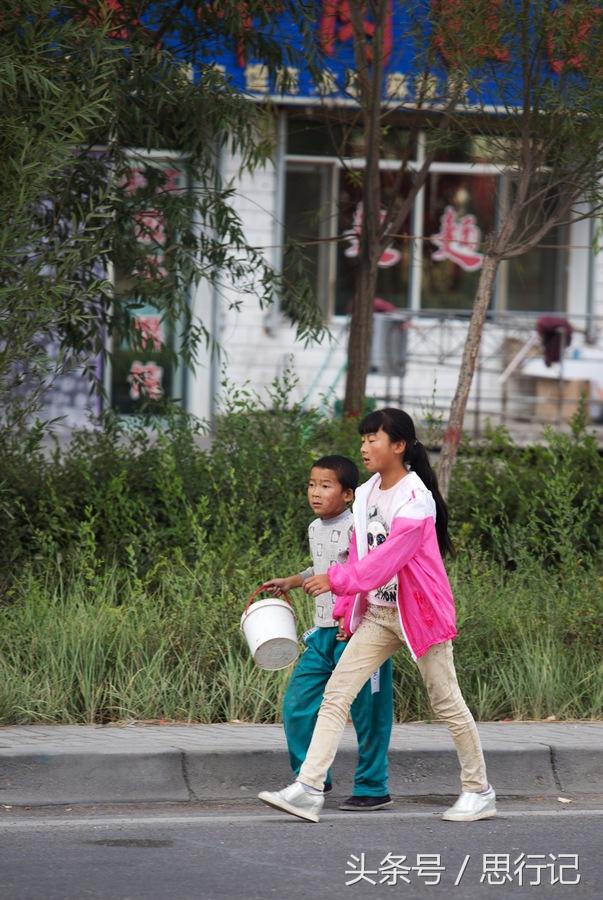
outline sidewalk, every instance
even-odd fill
[[[279,788],[292,780],[281,726],[234,724],[212,725],[133,725],[117,726],[0,726],[0,804],[13,805],[228,800],[253,797],[259,789]],[[503,723],[479,723],[490,779],[501,797],[573,795],[603,793],[603,723]],[[390,751],[390,790],[399,797],[458,794],[458,761],[446,727],[440,725],[406,724],[394,726]],[[337,795],[348,795],[357,755],[353,729],[348,725],[336,760],[334,787]]]

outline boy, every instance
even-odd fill
[[[327,572],[330,565],[346,562],[353,523],[353,517],[348,505],[352,502],[359,479],[358,467],[350,460],[338,454],[319,458],[312,466],[307,491],[309,505],[318,517],[309,526],[308,533],[313,566],[298,574],[265,582],[276,595],[301,587],[307,579]],[[328,591],[315,598],[314,627],[304,635],[306,649],[294,671],[284,699],[283,718],[291,765],[294,772],[298,774],[309,746],[325,687],[345,646],[345,639],[332,615],[335,597]],[[374,673],[361,690],[351,707],[351,715],[358,741],[359,755],[352,796],[338,808],[351,811],[367,811],[381,809],[392,805],[387,782],[387,753],[391,733],[393,708],[391,659]],[[331,776],[329,772],[324,791],[331,791]]]

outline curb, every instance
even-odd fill
[[[259,790],[282,786],[292,780],[281,726],[219,726],[115,727],[57,726],[48,728],[0,729],[0,805],[96,804],[238,800],[253,797]],[[490,779],[500,796],[516,797],[603,793],[603,724],[578,725],[566,733],[550,732],[547,743],[531,726],[487,724],[479,725]],[[390,792],[397,797],[451,796],[459,792],[459,771],[456,753],[445,728],[431,725],[395,725],[390,751]],[[334,787],[337,793],[349,793],[357,757],[353,731],[347,728],[335,764]]]

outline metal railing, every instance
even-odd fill
[[[484,329],[465,420],[475,436],[480,436],[487,419],[493,424],[503,424],[515,431],[523,426],[564,425],[577,409],[583,394],[587,416],[594,425],[603,424],[603,317],[567,315],[573,333],[569,344],[561,333],[560,361],[548,367],[544,364],[542,342],[535,327],[542,313],[489,313]],[[404,405],[417,411],[428,410],[434,415],[447,416],[455,389],[469,322],[469,311],[424,311],[418,312],[402,311],[390,314],[376,314],[375,336],[379,335],[377,347],[373,341],[373,371],[369,377],[368,392],[380,402]],[[391,340],[401,329],[405,331],[403,340]]]

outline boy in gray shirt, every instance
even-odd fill
[[[326,573],[330,566],[347,560],[353,517],[350,508],[359,479],[359,472],[354,462],[340,455],[329,455],[318,460],[312,465],[307,490],[308,502],[317,516],[307,529],[313,565],[297,575],[269,580],[266,584],[277,595],[303,586],[304,581],[314,575]],[[325,687],[345,646],[345,639],[332,615],[335,599],[329,591],[315,598],[314,627],[303,636],[306,648],[292,675],[284,700],[283,718],[291,765],[296,776],[299,772],[309,746]],[[359,755],[352,795],[339,809],[364,811],[380,809],[392,804],[388,791],[388,765],[387,754],[391,732],[393,711],[391,658],[380,667],[363,687],[351,707],[351,716],[357,734]],[[324,791],[331,790],[331,776],[329,772]]]

